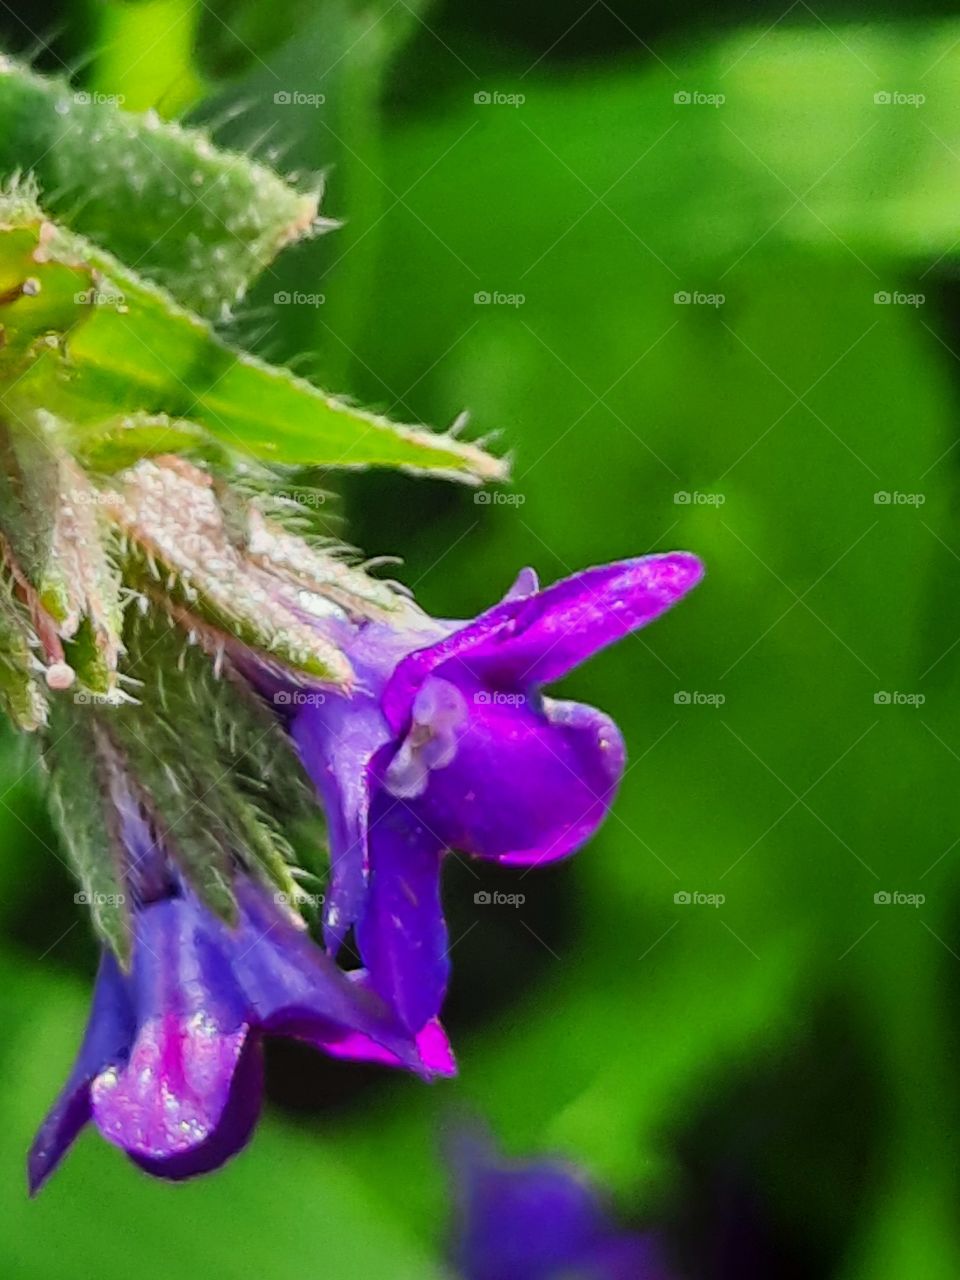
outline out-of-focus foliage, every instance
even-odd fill
[[[569,58],[576,32],[553,51],[503,53],[435,9],[388,77],[353,60],[372,57],[365,35],[330,56],[322,35],[343,13],[321,4],[298,34],[230,64],[247,79],[222,92],[248,101],[244,126],[274,120],[311,167],[339,155],[328,198],[348,227],[298,251],[296,286],[327,300],[271,312],[270,354],[315,350],[321,378],[408,420],[437,421],[466,404],[482,430],[500,427],[517,460],[510,504],[399,477],[358,476],[347,490],[351,537],[369,550],[405,554],[406,577],[432,612],[465,617],[493,598],[525,561],[549,578],[606,558],[681,545],[704,556],[710,576],[685,607],[568,682],[568,691],[618,717],[634,758],[617,809],[599,838],[567,868],[494,878],[527,900],[518,911],[474,904],[491,873],[451,864],[445,888],[457,961],[450,1017],[461,1044],[461,1080],[429,1089],[399,1079],[356,1086],[348,1068],[324,1068],[315,1091],[297,1082],[316,1065],[278,1057],[273,1079],[280,1100],[318,1111],[309,1121],[277,1111],[245,1157],[218,1177],[177,1190],[177,1205],[94,1141],[83,1143],[38,1205],[22,1203],[17,1166],[38,1116],[58,1085],[82,1021],[91,960],[75,941],[84,926],[54,898],[71,892],[12,758],[4,773],[3,916],[9,930],[0,1121],[6,1269],[43,1280],[134,1265],[144,1278],[199,1264],[212,1276],[322,1274],[383,1280],[441,1275],[443,1183],[436,1128],[450,1106],[482,1113],[513,1152],[561,1148],[615,1188],[624,1211],[662,1221],[689,1275],[795,1274],[851,1280],[953,1279],[960,1269],[956,1216],[956,1067],[958,656],[956,255],[960,201],[960,31],[955,24],[843,25],[800,9],[784,25],[635,43],[600,66]],[[322,105],[274,102],[276,92],[329,96]],[[278,282],[267,280],[253,298],[268,305]],[[206,77],[229,65],[203,54]]]

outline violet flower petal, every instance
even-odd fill
[[[690,553],[680,552],[638,558],[589,569],[563,580],[529,597],[510,597],[431,646],[413,652],[398,664],[384,692],[382,707],[395,734],[404,730],[416,692],[427,676],[450,662],[495,687],[518,688],[555,681],[604,647],[656,619],[698,583],[704,574],[701,561]]]
[[[185,1020],[172,1017],[148,1022],[141,1027],[128,1065],[108,1068],[93,1081],[91,1092],[94,1119],[103,1136],[155,1170],[178,1158],[192,1172],[214,1167],[205,1161],[195,1168],[195,1152],[207,1146],[216,1134],[217,1146],[225,1152],[223,1159],[240,1149],[249,1135],[252,1123],[239,1132],[230,1132],[231,1104],[235,1083],[239,1082],[238,1067],[249,1035],[246,1026],[228,1034],[200,1011]]]
[[[237,1061],[228,1098],[216,1125],[204,1141],[161,1159],[152,1159],[129,1149],[126,1153],[147,1173],[170,1180],[182,1180],[203,1174],[218,1168],[246,1146],[251,1137],[260,1113],[264,1082],[262,1045],[258,1036],[249,1035]]]
[[[417,1033],[415,1040],[424,1075],[449,1077],[457,1074],[456,1062],[446,1033],[438,1018],[434,1018]],[[399,1058],[381,1045],[359,1033],[350,1033],[336,1043],[318,1042],[307,1028],[304,1034],[297,1037],[335,1057],[390,1066],[404,1066]],[[365,970],[352,970],[345,975],[356,985],[363,988],[368,987],[369,979]]]
[[[514,582],[503,598],[502,603],[513,600],[522,599],[535,594],[539,591],[539,578],[537,573],[533,568],[528,566],[520,570]]]
[[[387,741],[388,731],[377,706],[361,699],[348,700],[331,696],[322,707],[306,709],[295,718],[291,731],[304,765],[317,787],[326,816],[330,846],[330,876],[324,903],[324,940],[334,956],[349,929],[359,917],[366,890],[368,876],[367,833],[370,800],[367,765],[374,752]]]
[[[428,1075],[414,1039],[399,1023],[394,1013],[376,993],[354,983],[310,938],[253,886],[240,884],[237,893],[243,912],[231,955],[232,969],[250,1007],[254,1023],[265,1033],[303,1038],[330,1052],[356,1034],[378,1045],[400,1065]]]
[[[237,880],[240,919],[234,928],[215,919],[190,895],[153,904],[140,913],[132,981],[139,1028],[127,1062],[106,1068],[91,1086],[93,1115],[102,1133],[150,1172],[173,1178],[187,1177],[217,1166],[246,1143],[255,1122],[262,1090],[261,1035],[306,1035],[320,1047],[334,1046],[356,1034],[381,1047],[400,1065],[431,1074],[418,1047],[376,995],[356,987],[314,943],[250,881]]]
[[[534,864],[564,857],[588,840],[607,814],[625,765],[625,746],[614,722],[597,710],[579,703],[543,700],[542,706],[492,700],[487,694],[487,701],[470,703],[469,722],[460,737],[455,758],[447,767],[433,771],[424,797],[410,802],[410,808],[448,848],[513,864]]]
[[[462,1207],[459,1264],[469,1280],[512,1280],[521,1275],[530,1280],[545,1280],[566,1264],[570,1264],[602,1239],[607,1221],[597,1195],[573,1167],[558,1162],[498,1161],[485,1144],[474,1141],[462,1145],[458,1154]]]
[[[557,1280],[567,1276],[593,1280],[662,1280],[666,1278],[655,1241],[649,1236],[623,1231],[616,1226],[601,1198],[576,1168],[560,1161],[501,1161],[483,1140],[461,1139],[454,1152],[460,1187],[460,1228],[456,1262],[467,1280]]]
[[[512,623],[468,659],[470,668],[491,683],[547,684],[559,679],[603,648],[652,622],[698,584],[703,575],[703,564],[692,554],[679,552],[645,557],[590,569],[556,583],[526,601]]]
[[[93,1118],[104,1137],[136,1158],[155,1164],[182,1157],[211,1141],[215,1133],[231,1155],[247,1138],[250,1129],[229,1136],[223,1131],[239,1062],[250,1031],[242,998],[224,953],[207,934],[208,918],[203,908],[191,898],[176,897],[153,903],[138,914],[131,986],[139,1026],[127,1062],[110,1065],[93,1080],[90,1092]]]
[[[135,1032],[134,1014],[118,964],[112,954],[106,953],[102,959],[96,981],[88,1023],[78,1056],[64,1087],[40,1128],[28,1155],[28,1180],[31,1194],[35,1194],[55,1169],[78,1134],[91,1117],[90,1084],[106,1066],[126,1060]]]
[[[316,1039],[309,1034],[297,1037],[330,1056],[342,1059],[393,1067],[405,1067],[401,1059],[369,1038],[356,1033],[352,1033],[335,1043]],[[421,1074],[425,1077],[439,1076],[450,1077],[457,1075],[456,1064],[448,1038],[439,1020],[435,1017],[416,1034],[415,1039],[421,1065]]]
[[[373,802],[371,829],[371,879],[365,911],[356,929],[358,946],[372,986],[396,1013],[403,1025],[415,1034],[434,1018],[441,1007],[449,976],[447,934],[440,901],[440,863],[444,845],[406,804],[380,791]]]

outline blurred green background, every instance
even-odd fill
[[[434,1086],[323,1061],[289,1046],[271,1049],[268,1111],[250,1150],[217,1176],[177,1188],[151,1182],[89,1133],[36,1204],[25,1200],[22,1161],[34,1129],[65,1075],[84,1022],[95,954],[20,746],[4,746],[0,1070],[0,1271],[31,1280],[117,1275],[425,1280],[442,1275],[449,1192],[438,1139],[459,1115],[481,1116],[510,1153],[565,1152],[610,1188],[624,1219],[657,1225],[682,1276],[954,1280],[960,1272],[957,1177],[960,719],[957,491],[960,312],[960,22],[934,5],[706,5],[375,0],[18,3],[0,13],[4,46],[137,108],[217,123],[217,139],[302,173],[328,169],[325,211],[345,226],[280,258],[245,303],[230,336],[402,420],[445,424],[467,407],[477,434],[497,431],[515,459],[513,487],[493,496],[395,475],[352,476],[340,485],[349,538],[370,552],[403,556],[401,575],[433,613],[465,617],[488,605],[526,562],[548,580],[607,559],[682,546],[705,558],[709,578],[682,608],[568,679],[562,692],[603,706],[620,720],[632,754],[618,806],[598,838],[570,864],[528,875],[449,865],[445,886],[455,973],[448,1018],[461,1063],[459,1081]],[[519,909],[474,904],[475,892],[495,887],[527,895]]]

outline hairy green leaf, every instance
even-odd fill
[[[118,718],[141,779],[159,787],[157,804],[174,853],[192,881],[203,875],[204,860],[211,855],[219,872],[213,884],[218,891],[229,880],[231,864],[237,859],[292,899],[297,887],[290,869],[299,863],[285,830],[315,811],[314,792],[279,721],[221,654],[215,665],[197,644],[191,644],[168,619],[151,610],[145,614],[131,612],[126,634],[128,649],[127,673],[138,692],[140,706],[122,709]],[[222,912],[224,903],[219,894],[210,904]]]
[[[47,710],[43,694],[34,674],[37,661],[32,650],[35,642],[28,620],[17,603],[8,575],[4,571],[0,576],[0,705],[18,728],[27,731],[34,731],[46,722]]]
[[[52,706],[50,726],[44,757],[49,773],[49,804],[64,847],[82,888],[78,900],[88,905],[97,935],[114,951],[121,963],[128,964],[131,948],[130,894],[124,871],[125,854],[121,843],[118,819],[111,800],[111,776],[119,766],[111,743],[97,724],[94,711],[83,705],[84,694],[78,694],[72,704],[68,697],[57,699]]]
[[[136,706],[116,708],[111,718],[112,727],[133,774],[149,802],[158,840],[167,854],[172,857],[206,906],[224,920],[235,918],[236,906],[232,888],[232,867],[229,835],[216,808],[212,777],[201,776],[186,763],[182,735],[156,732],[161,727],[151,716],[143,714]]]
[[[18,416],[15,429],[0,428],[0,524],[18,569],[58,638],[65,643],[67,660],[88,688],[106,694],[113,688],[121,645],[121,582],[112,554],[112,533],[105,520],[101,496],[75,461],[59,447],[60,424],[44,411]]]
[[[241,154],[218,151],[206,133],[162,121],[154,112],[128,113],[110,95],[77,90],[65,80],[41,77],[10,58],[0,57],[0,177],[32,171],[43,188],[45,203],[52,213],[168,289],[183,304],[214,317],[242,296],[248,283],[285,247],[317,227],[318,192],[298,192],[272,171]]]
[[[188,611],[288,667],[316,681],[346,687],[353,681],[349,660],[304,618],[296,596],[245,556],[232,541],[209,476],[178,459],[143,461],[124,475],[124,487],[115,495],[114,518],[153,576],[164,583],[163,594]]]
[[[289,372],[235,351],[217,338],[209,324],[178,307],[164,292],[89,243],[50,224],[17,193],[0,204],[0,281],[7,285],[0,297],[0,323],[12,336],[0,354],[0,373],[11,380],[11,389],[1,398],[9,413],[24,414],[28,406],[41,405],[82,429],[98,432],[120,414],[162,415],[198,425],[223,445],[274,463],[333,467],[388,466],[473,482],[504,477],[506,465],[474,445],[422,428],[398,425],[337,400]]]

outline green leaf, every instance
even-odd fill
[[[152,111],[141,115],[126,112],[107,95],[77,90],[65,80],[42,77],[9,58],[0,55],[0,178],[31,171],[38,179],[49,211],[167,288],[180,303],[216,317],[242,296],[249,282],[286,246],[316,229],[318,192],[299,193],[272,171],[240,154],[217,150],[206,133],[163,122]]]
[[[79,693],[72,704],[68,695],[53,701],[48,739],[43,752],[49,775],[49,805],[63,845],[83,891],[79,900],[88,904],[96,933],[124,965],[129,961],[132,943],[129,892],[124,870],[126,858],[111,797],[111,777],[118,767],[113,746],[89,707],[83,705],[87,695]]]
[[[202,457],[217,457],[223,452],[197,424],[173,419],[164,414],[131,413],[86,429],[78,429],[75,424],[65,424],[65,438],[81,465],[95,473],[110,475],[132,466],[141,459],[172,453]]]
[[[140,786],[149,797],[157,826],[185,873],[214,911],[229,917],[233,913],[232,870],[237,860],[292,900],[297,891],[292,869],[299,862],[286,833],[299,819],[316,811],[314,791],[278,719],[221,655],[215,665],[166,618],[155,613],[131,611],[125,635],[128,653],[125,671],[138,693],[139,705],[119,708],[112,720]]]
[[[164,292],[121,266],[114,258],[74,235],[51,226],[15,192],[9,201],[0,201],[0,280],[8,285],[0,300],[0,321],[13,337],[0,355],[0,369],[14,384],[3,399],[9,410],[22,414],[39,404],[81,429],[98,433],[119,414],[161,414],[200,426],[222,444],[274,463],[332,467],[389,466],[471,482],[504,477],[506,465],[476,446],[423,428],[397,425],[337,400],[289,372],[235,351],[217,338],[209,324],[176,306]]]
[[[58,638],[65,642],[67,660],[87,687],[103,694],[112,691],[121,647],[121,581],[113,559],[112,533],[105,520],[101,496],[75,461],[59,447],[61,424],[44,411],[24,412],[13,428],[0,427],[0,522],[19,576],[27,582],[37,610],[48,616]]]
[[[131,772],[148,804],[157,838],[165,853],[173,858],[203,903],[215,914],[228,921],[235,919],[236,905],[232,887],[233,866],[229,833],[211,801],[216,799],[210,788],[216,776],[199,775],[185,755],[182,726],[175,738],[154,719],[132,706],[115,708],[111,716],[111,726]],[[215,768],[215,761],[209,758],[209,768]]]
[[[0,575],[0,705],[17,727],[25,731],[33,731],[46,723],[47,713],[45,698],[34,674],[36,662],[33,652],[35,640],[27,619],[15,599],[7,574],[3,571]]]
[[[175,611],[188,614],[258,650],[271,659],[312,680],[346,688],[352,684],[352,669],[346,656],[305,618],[297,595],[244,555],[231,538],[210,477],[180,460],[144,460],[123,476],[123,487],[116,493],[113,517],[139,557],[139,578],[146,592],[172,601]],[[128,567],[136,575],[137,564]]]

